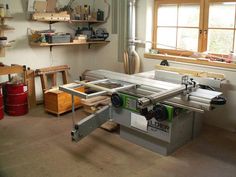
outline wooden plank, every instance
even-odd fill
[[[169,55],[155,54],[146,54],[148,53],[144,54],[144,57],[147,58],[151,59],[166,60],[172,61],[179,62],[187,63],[200,65],[211,66],[223,68],[236,69],[236,64],[232,63],[217,62],[215,61],[202,60],[188,57],[173,56]]]
[[[13,74],[19,73],[19,74],[24,72],[24,67],[22,66],[17,65],[15,66],[0,66],[0,75],[4,75]]]
[[[74,42],[66,43],[40,43],[30,42],[31,47],[32,46],[38,47],[42,47],[57,46],[66,46],[77,45],[81,45],[96,44],[107,44],[111,41],[87,41],[89,42],[81,43]]]
[[[225,79],[225,75],[223,74],[210,72],[200,71],[195,70],[191,70],[180,68],[166,66],[156,65],[156,67],[158,70],[162,70],[167,71],[176,72],[180,74],[185,74],[197,77],[206,77],[220,79]]]

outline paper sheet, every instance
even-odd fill
[[[131,113],[131,126],[141,130],[143,131],[147,131],[147,121],[145,117],[134,113]]]

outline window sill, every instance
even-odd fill
[[[178,62],[188,63],[200,65],[204,65],[218,67],[223,68],[236,69],[236,64],[234,63],[228,63],[215,61],[211,61],[207,59],[199,59],[188,57],[176,56],[172,55],[156,54],[145,53],[144,56],[144,58],[154,59],[165,60],[173,61]]]

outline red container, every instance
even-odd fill
[[[6,104],[14,104],[12,105],[18,104],[27,103],[27,94],[28,96],[27,92],[22,92],[24,93],[14,94],[7,94],[6,100]]]
[[[4,111],[3,107],[4,109],[3,105],[1,108],[0,106],[0,119],[1,121],[4,117]]]
[[[8,115],[13,116],[21,116],[26,114],[27,112],[28,114],[28,108],[27,91],[27,86],[21,83],[19,84],[13,84],[7,83],[5,87],[6,91],[5,106],[5,110]]]
[[[20,116],[24,115],[28,113],[28,104],[26,103],[27,104],[12,105],[7,105],[6,103],[5,107],[7,111],[6,111],[8,115],[13,116]]]
[[[21,83],[17,84],[6,83],[6,90],[7,94],[19,94],[27,91],[27,86]]]

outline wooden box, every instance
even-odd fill
[[[55,114],[59,115],[61,114],[72,110],[72,102],[71,95],[57,89],[51,89],[47,91],[46,91],[44,95],[44,101],[45,111]],[[74,102],[75,108],[77,108],[81,106],[80,102],[80,98],[75,96],[74,98]],[[84,87],[74,89],[82,92],[84,92]]]

